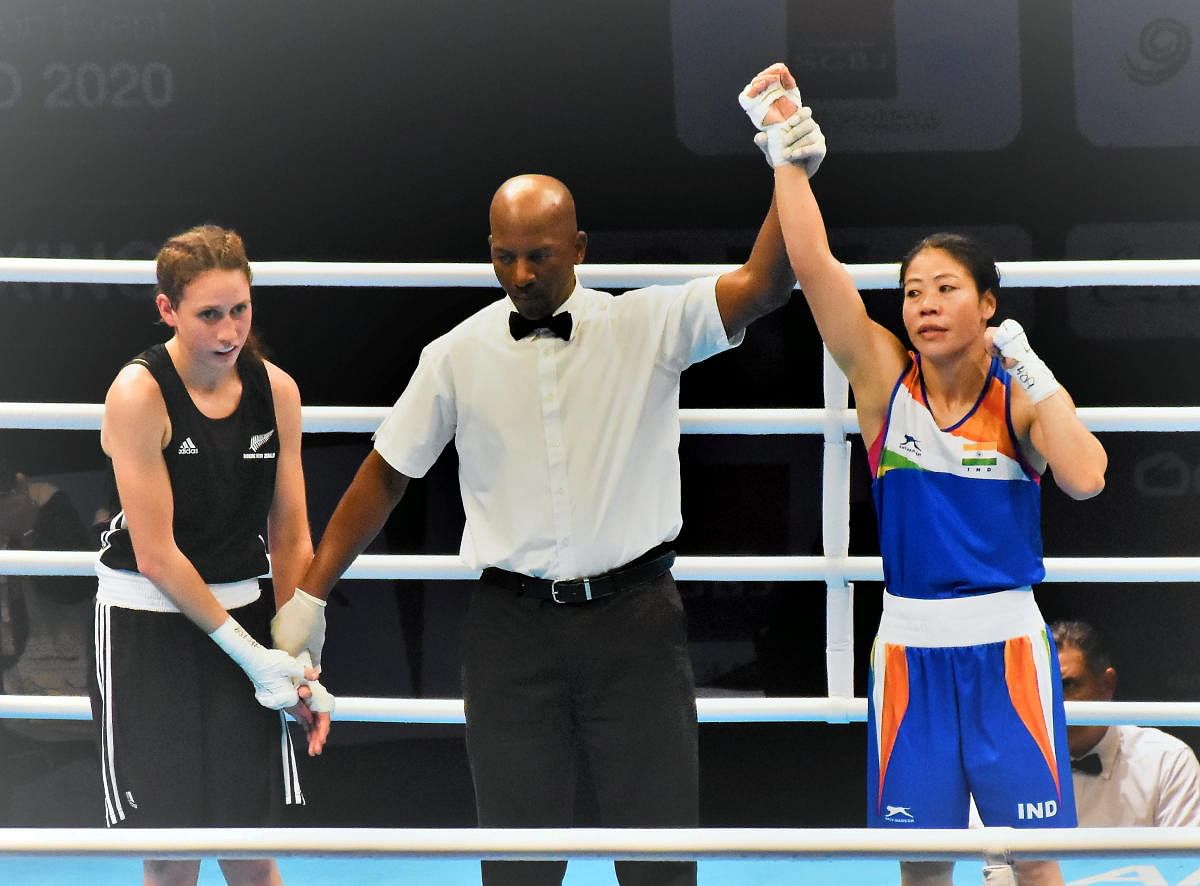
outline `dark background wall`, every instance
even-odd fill
[[[0,0],[0,255],[148,259],[166,235],[205,220],[238,228],[256,260],[485,261],[486,203],[501,180],[523,170],[556,174],[574,189],[595,262],[738,262],[746,256],[772,187],[734,96],[751,74],[776,58],[790,62],[831,146],[816,184],[838,255],[847,261],[893,261],[921,235],[944,228],[978,232],[1003,260],[1195,256],[1200,250],[1199,6],[1189,0],[1001,0],[983,5],[937,0],[707,0],[606,0],[596,3],[210,2]],[[277,361],[295,376],[307,404],[390,404],[403,388],[423,344],[498,295],[498,290],[262,289],[255,291],[256,323]],[[1001,310],[1026,324],[1037,347],[1081,405],[1189,405],[1200,399],[1200,377],[1192,369],[1200,324],[1195,288],[1083,289],[1005,292]],[[99,402],[121,362],[163,334],[153,326],[148,286],[0,284],[0,401]],[[686,437],[682,554],[809,554],[819,545],[819,442],[811,438]],[[706,726],[702,733],[707,824],[860,824],[864,728],[854,725]],[[1048,555],[1191,555],[1200,511],[1200,446],[1190,434],[1108,435],[1109,488],[1095,501],[1074,504],[1045,485],[1045,536]],[[825,692],[823,588],[803,583],[685,584],[698,678],[707,690],[814,696]],[[347,583],[332,614],[327,683],[342,694],[458,696],[458,627],[468,588],[451,583]],[[470,790],[457,729],[344,726],[311,774],[313,823],[469,822]],[[1086,616],[1112,634],[1125,699],[1195,699],[1200,692],[1192,585],[1045,585],[1038,594],[1047,617]],[[681,394],[684,407],[819,406],[821,351],[804,303],[800,300],[754,326],[744,347],[688,371]],[[56,478],[90,518],[103,466],[96,433],[0,431],[2,452],[26,473]],[[376,550],[453,553],[462,527],[450,452],[403,503]],[[304,442],[314,530],[318,531],[369,444],[354,435],[309,435]],[[872,553],[873,527],[860,451],[855,476],[854,552]],[[856,607],[860,667],[878,611],[878,587],[859,585]],[[872,313],[895,326],[900,312],[893,293],[867,294]]]

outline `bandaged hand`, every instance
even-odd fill
[[[293,683],[298,690],[301,685],[307,685],[311,694],[306,700],[306,704],[315,713],[331,713],[335,710],[336,699],[318,680],[302,678],[293,678]],[[316,669],[307,650],[303,650],[295,656],[306,668]]]
[[[305,678],[305,665],[281,649],[268,649],[259,644],[233,617],[227,617],[225,621],[209,635],[226,654],[246,673],[255,689],[255,699],[265,707],[276,710],[294,706],[298,701],[298,693],[292,678]]]
[[[1021,386],[1034,404],[1056,393],[1062,387],[1044,362],[1030,347],[1025,331],[1017,321],[1008,318],[998,326],[988,330],[991,351],[1004,359],[1005,365],[1013,379]]]
[[[297,657],[304,649],[310,653],[312,665],[319,669],[326,631],[325,609],[326,602],[297,588],[292,598],[282,605],[270,623],[273,646]]]
[[[803,105],[796,82],[784,64],[776,63],[756,75],[738,96],[739,103],[757,129],[764,130],[789,118]]]

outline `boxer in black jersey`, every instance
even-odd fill
[[[319,753],[327,736],[331,698],[315,681],[318,672],[270,644],[271,601],[260,598],[258,578],[271,569],[276,587],[291,590],[313,556],[300,460],[300,397],[293,379],[257,354],[251,339],[250,268],[239,235],[207,225],[169,239],[157,255],[157,309],[173,338],[144,352],[121,368],[106,397],[100,442],[112,461],[121,507],[101,541],[96,623],[97,687],[91,703],[100,732],[107,825],[153,827],[265,826],[282,804],[303,804],[284,709],[305,725],[309,754]],[[221,860],[229,884],[278,884],[281,878],[273,860]],[[145,884],[196,883],[198,860],[145,861]]]

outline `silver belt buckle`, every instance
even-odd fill
[[[551,581],[551,597],[554,602],[558,604],[569,604],[571,601],[560,599],[557,594],[557,584],[572,581],[581,581],[578,579],[556,579]],[[590,601],[593,599],[590,585],[590,579],[585,577],[582,580],[585,601]]]

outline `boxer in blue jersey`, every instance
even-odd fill
[[[824,140],[785,65],[773,65],[756,76],[740,99],[761,131],[755,140],[775,170],[777,204],[790,259],[825,344],[852,386],[862,436],[869,453],[886,585],[883,616],[872,654],[869,718],[868,821],[873,827],[966,827],[971,795],[985,824],[1018,827],[1075,826],[1058,658],[1030,588],[1043,578],[1039,485],[1047,468],[1067,495],[1084,500],[1101,492],[1108,458],[1099,442],[1079,421],[1072,401],[1012,319],[989,327],[996,312],[999,276],[993,261],[970,238],[937,234],[919,243],[901,262],[902,317],[912,349],[870,318],[849,274],[831,253],[819,208],[808,183],[814,153],[824,154]],[[901,865],[903,884],[952,884],[952,862],[906,862]],[[1062,884],[1057,862],[1031,861],[1016,865],[1021,884]],[[774,123],[763,107],[779,107]]]

